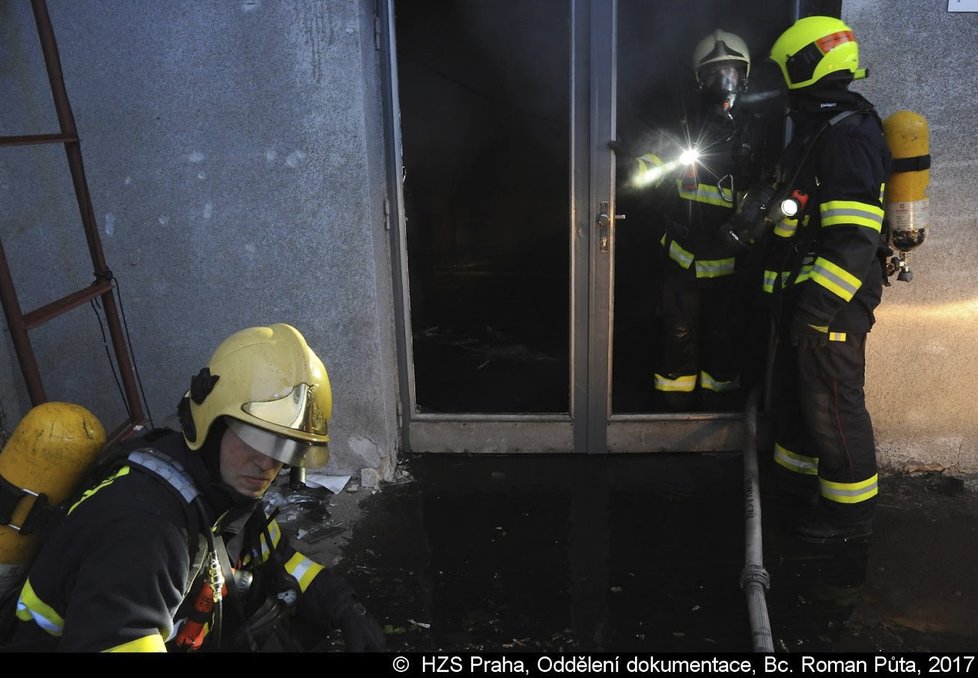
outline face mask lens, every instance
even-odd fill
[[[731,64],[721,65],[710,64],[701,69],[700,78],[703,88],[709,92],[718,93],[732,93],[739,90],[742,79],[742,72],[740,68]]]

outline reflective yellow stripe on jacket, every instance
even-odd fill
[[[766,293],[772,293],[777,282],[778,278],[778,272],[768,269],[763,271],[762,291]],[[794,284],[803,282],[812,278],[813,265],[811,256],[805,258],[799,273],[795,279]],[[781,279],[781,286],[784,286],[791,274],[791,271],[782,271],[780,275]]]
[[[735,271],[735,259],[732,257],[723,259],[709,260],[703,260],[697,259],[694,263],[696,278],[715,278],[733,275]]]
[[[19,620],[28,622],[32,621],[49,634],[53,636],[60,637],[63,631],[64,620],[55,610],[37,596],[28,577],[23,587],[17,602],[16,616]]]
[[[822,257],[817,257],[811,270],[811,280],[820,285],[848,303],[858,290],[862,283],[860,279],[836,264]]]
[[[667,255],[681,267],[687,270],[693,265],[696,277],[701,279],[722,277],[735,274],[736,259],[732,257],[720,259],[696,259],[694,254],[684,248],[675,241],[663,235],[659,243],[667,248]]]
[[[775,236],[783,238],[790,238],[794,236],[797,230],[798,224],[798,220],[795,218],[784,218],[776,224],[773,230]]]
[[[296,552],[284,566],[287,573],[294,577],[299,584],[301,592],[305,592],[309,585],[318,574],[324,569],[322,565],[308,558],[300,553]]]
[[[167,652],[164,641],[160,634],[152,634],[105,650],[105,652],[113,653],[132,652]]]
[[[61,638],[64,628],[64,620],[54,609],[39,598],[34,591],[29,578],[22,589],[17,603],[16,616],[21,621],[32,622],[52,636]],[[161,633],[156,632],[104,650],[106,652],[166,652],[165,643]]]
[[[665,176],[664,163],[661,158],[652,153],[647,153],[636,159],[636,172],[632,180],[633,185],[637,187],[654,186],[659,186]]]
[[[694,189],[690,190],[684,187],[682,178],[676,180],[679,196],[683,199],[715,206],[733,208],[733,201],[732,196],[728,196],[716,185],[698,183]]]
[[[825,228],[842,225],[855,225],[867,228],[880,233],[884,214],[884,210],[880,206],[855,201],[835,200],[825,201],[820,206],[821,227]]]
[[[69,514],[84,501],[100,490],[109,485],[118,478],[126,475],[131,471],[128,465],[121,468],[117,471],[106,478],[95,486],[85,491],[82,495],[80,499],[69,508],[68,513]]]
[[[272,542],[272,549],[276,548],[280,542],[282,536],[281,529],[276,520],[272,520],[268,527],[268,534],[270,535]],[[259,538],[261,547],[261,561],[263,562],[267,561],[271,551],[266,541],[265,534],[261,533]]]

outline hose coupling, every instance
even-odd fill
[[[759,565],[746,565],[742,571],[740,581],[740,585],[742,589],[748,584],[759,583],[767,590],[770,588],[770,575],[764,567]]]

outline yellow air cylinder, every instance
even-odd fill
[[[106,443],[105,429],[97,417],[80,405],[62,402],[47,402],[33,407],[21,420],[0,453],[0,475],[11,485],[45,496],[49,505],[54,506],[69,498]],[[30,562],[40,544],[38,533],[24,534],[5,523],[0,526],[0,596],[17,582],[23,570]],[[12,512],[10,524],[21,526],[37,499],[34,495],[28,494],[21,498]]]
[[[926,192],[929,180],[929,169],[930,165],[928,124],[926,118],[911,111],[903,110],[894,113],[883,122],[884,135],[892,156],[891,175],[886,186],[884,202],[885,213],[892,232],[892,245],[901,251],[908,251],[920,245],[924,240],[929,220],[929,204]]]

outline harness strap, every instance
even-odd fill
[[[49,504],[47,495],[26,489],[12,483],[0,474],[0,525],[5,525],[25,536],[44,528],[57,509]],[[34,501],[20,525],[13,524],[13,515],[23,498],[34,496]]]

